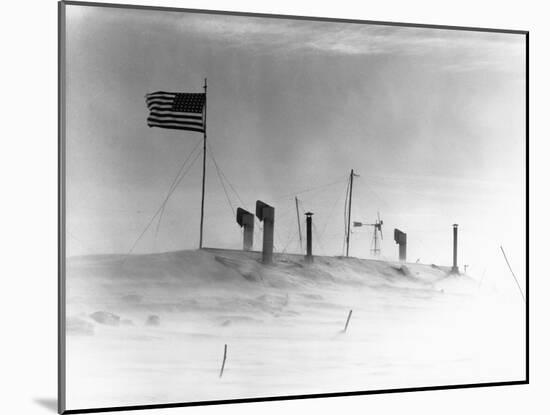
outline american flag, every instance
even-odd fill
[[[147,121],[148,127],[157,127],[171,129],[187,130],[191,131],[204,132],[203,110],[205,105],[206,97],[205,93],[182,93],[158,91],[146,95],[146,103],[150,112]]]

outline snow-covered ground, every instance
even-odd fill
[[[525,372],[525,325],[524,304],[519,296],[505,296],[464,275],[448,275],[448,270],[433,265],[405,264],[352,258],[316,257],[314,264],[306,265],[300,255],[276,254],[274,265],[264,266],[259,262],[260,254],[221,250],[202,250],[131,256],[127,258],[115,255],[74,257],[67,260],[67,409],[341,392],[410,387],[521,380]],[[225,343],[229,347],[223,378],[219,377]],[[343,331],[349,310],[353,310],[347,333]]]

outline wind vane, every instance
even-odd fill
[[[381,213],[377,212],[377,220],[373,223],[366,223],[355,221],[353,223],[353,227],[371,226],[374,228],[372,245],[373,247],[371,250],[374,256],[379,256],[381,251],[380,246],[380,240],[383,240],[383,231],[382,233],[383,220],[380,219],[380,214]],[[378,238],[378,234],[380,235],[380,239]]]

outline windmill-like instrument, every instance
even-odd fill
[[[379,211],[377,214],[377,220],[373,223],[366,223],[353,221],[353,227],[371,226],[374,228],[373,237],[371,247],[371,253],[375,256],[379,256],[381,251],[380,245],[380,241],[383,240],[383,233],[382,228],[383,224],[383,220],[381,220]]]

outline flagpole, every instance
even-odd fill
[[[207,102],[206,98],[207,94],[207,77],[204,80],[204,89],[205,97],[204,108],[203,131],[203,159],[202,182],[201,212],[200,229],[199,249],[202,249],[203,243],[203,234],[204,212],[205,190],[206,159],[206,141],[207,137],[206,126],[207,106]]]

